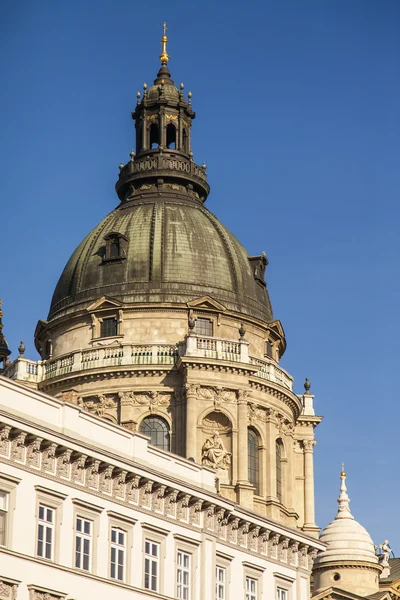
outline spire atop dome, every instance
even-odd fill
[[[168,62],[170,57],[169,56],[167,52],[167,45],[168,39],[166,35],[167,27],[167,25],[165,21],[163,24],[163,31],[164,31],[163,35],[161,39],[161,47],[162,45],[161,53],[159,57],[160,61],[163,66],[167,65]]]
[[[2,317],[3,316],[2,307],[3,303],[0,298],[0,374],[4,369],[6,365],[7,360],[11,352],[8,347],[8,345],[4,337],[2,330],[3,330]]]
[[[342,518],[354,519],[355,518],[351,515],[349,503],[351,502],[347,493],[346,478],[346,474],[344,470],[344,463],[342,463],[342,470],[340,474],[341,483],[340,490],[340,494],[338,498],[338,512],[335,518],[337,519]]]

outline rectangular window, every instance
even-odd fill
[[[76,532],[75,555],[75,567],[87,571],[91,571],[91,555],[92,533],[93,522],[92,521],[78,516],[76,520]]]
[[[195,322],[195,330],[194,330],[196,334],[201,336],[212,337],[213,335],[213,323],[211,320],[203,318],[197,318]]]
[[[124,581],[125,577],[125,565],[126,543],[126,532],[116,527],[111,527],[111,553],[110,576],[113,579]]]
[[[182,551],[178,551],[177,556],[177,597],[181,600],[190,600],[190,562],[191,556],[187,553]]]
[[[55,510],[42,504],[39,504],[38,532],[37,545],[37,556],[51,560],[53,559],[54,532]]]
[[[272,344],[268,339],[266,342],[266,355],[271,358],[273,357],[273,349]]]
[[[226,600],[226,568],[217,566],[216,569],[216,600]]]
[[[149,540],[145,540],[145,567],[144,588],[153,591],[158,592],[159,582],[159,566],[160,544]]]
[[[117,319],[113,317],[111,318],[106,318],[101,321],[100,328],[100,337],[109,337],[116,336],[117,334],[118,326]]]
[[[8,493],[0,490],[0,545],[5,546],[7,542],[7,531],[8,509]]]
[[[246,577],[246,600],[257,600],[257,580],[251,577]]]
[[[278,587],[277,590],[276,600],[288,600],[287,590],[283,589]]]

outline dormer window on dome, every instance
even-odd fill
[[[112,232],[104,237],[106,244],[105,249],[105,253],[103,257],[103,262],[109,262],[125,260],[127,256],[127,251],[128,239],[120,233],[116,232]]]

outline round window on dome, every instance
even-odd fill
[[[339,581],[341,579],[341,575],[338,573],[334,573],[333,577],[334,581]]]

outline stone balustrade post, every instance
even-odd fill
[[[240,343],[240,362],[245,363],[249,363],[249,343],[243,340],[240,340],[239,345]]]
[[[196,352],[197,348],[197,338],[194,336],[189,334],[186,338],[186,347],[185,354],[186,356],[190,356],[194,354]]]

